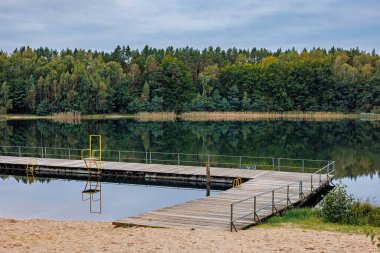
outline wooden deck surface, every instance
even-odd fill
[[[328,176],[324,174],[320,175],[305,173],[259,170],[253,170],[222,168],[211,168],[211,176],[233,179],[239,177],[249,181],[236,188],[232,188],[215,195],[160,209],[119,220],[114,222],[115,225],[138,226],[179,227],[214,230],[230,230],[231,220],[231,203],[246,199],[264,192],[266,194],[256,197],[256,208],[259,220],[272,214],[272,204],[274,200],[276,210],[279,211],[287,207],[289,199],[293,204],[299,202],[300,181],[302,181],[302,191],[305,197],[311,194],[314,190],[328,182]],[[150,175],[157,173],[170,176],[206,176],[205,167],[172,165],[113,162],[102,161],[102,167],[103,171],[111,170],[116,171],[146,173]],[[233,219],[249,215],[234,222],[237,230],[256,223],[252,214],[253,208],[253,198],[234,205]],[[83,160],[73,160],[42,158],[36,158],[36,166],[54,168],[67,168],[75,170],[87,170]],[[0,156],[0,164],[7,165],[26,165],[30,159],[24,157]],[[273,198],[271,190],[276,190]],[[290,184],[289,189],[285,186]]]

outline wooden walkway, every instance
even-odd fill
[[[211,168],[211,182],[218,182],[222,181],[231,183],[233,179],[240,177],[247,181],[240,186],[229,189],[213,196],[207,197],[137,215],[116,221],[112,224],[127,226],[183,227],[188,228],[214,230],[238,230],[254,224],[263,219],[290,206],[301,203],[311,196],[324,188],[332,177],[332,174],[318,174],[276,171],[268,170],[254,170],[219,168]],[[169,179],[184,178],[188,180],[207,180],[205,167],[153,164],[110,162],[102,161],[103,173],[114,173],[127,176],[133,174],[138,174],[147,178],[157,177]],[[88,173],[83,160],[75,160],[40,158],[36,158],[36,170],[53,169],[75,171],[79,173]],[[0,166],[7,167],[23,167],[28,163],[29,158],[24,157],[0,156]]]

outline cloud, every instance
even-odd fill
[[[118,44],[141,48],[146,44],[157,47],[165,47],[171,45],[178,47],[188,45],[201,48],[211,45],[226,47],[264,47],[272,49],[296,46],[300,48],[316,46],[329,47],[333,45],[346,48],[358,46],[368,51],[379,46],[380,36],[376,31],[380,31],[380,2],[373,0],[356,1],[352,0],[322,0],[318,1],[302,0],[283,1],[277,0],[233,0],[195,0],[191,1],[185,0],[81,0],[36,0],[32,1],[22,0],[1,0],[0,5],[0,22],[2,26],[0,33],[0,48],[7,51],[27,44],[33,47],[46,46],[57,49],[78,47],[88,49],[111,50]]]

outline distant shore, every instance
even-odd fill
[[[273,227],[265,228],[257,227],[235,233],[202,230],[151,228],[134,227],[126,228],[115,227],[109,222],[62,221],[42,220],[26,220],[0,219],[0,252],[122,252],[234,252],[354,252],[378,252],[365,235],[321,231],[298,228],[290,226],[286,227]]]
[[[107,114],[85,115],[75,115],[75,117],[71,116],[71,114],[59,114],[43,116],[28,114],[14,114],[0,115],[0,119],[7,120],[21,120],[44,119],[61,121],[80,120],[118,119],[134,119],[142,121],[173,121],[177,119],[188,121],[250,121],[273,120],[283,120],[306,121],[330,121],[347,119],[356,120],[360,119],[371,120],[380,120],[380,114],[366,113],[350,113],[328,112],[188,112],[177,114],[173,112],[159,112],[155,113],[151,112],[143,112],[135,114]]]

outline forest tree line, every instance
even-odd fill
[[[370,53],[356,49],[347,50],[332,48],[328,50],[320,48],[298,52],[294,49],[284,51],[280,49],[274,52],[264,49],[245,50],[233,48],[226,50],[210,47],[201,51],[190,47],[158,49],[147,46],[141,50],[132,50],[127,46],[118,46],[111,52],[103,52],[75,49],[58,51],[46,48],[33,49],[24,47],[15,50],[10,54],[0,51],[0,114],[11,113],[23,113],[45,115],[57,112],[78,111],[84,114],[111,113],[127,113],[172,111],[177,112],[198,111],[310,111],[367,112],[380,112],[380,57],[374,50]]]

